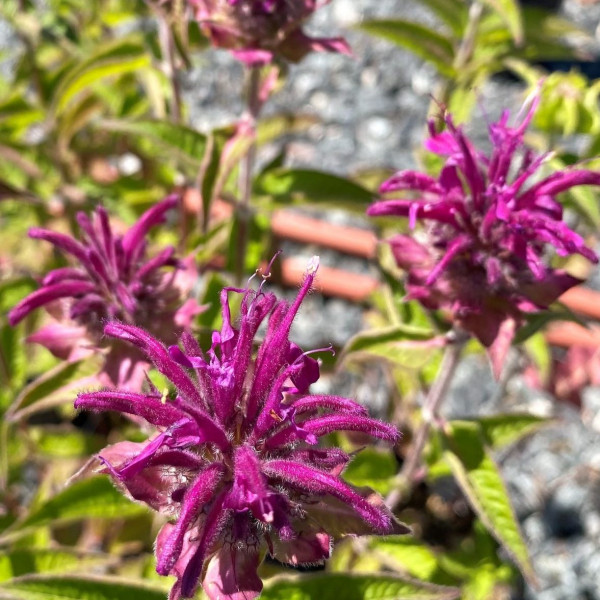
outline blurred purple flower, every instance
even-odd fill
[[[339,448],[318,448],[318,438],[336,431],[358,431],[392,443],[400,437],[395,427],[370,418],[363,407],[344,397],[306,394],[310,385],[319,378],[319,363],[288,340],[291,324],[316,275],[317,261],[312,261],[298,295],[291,305],[262,290],[227,288],[221,294],[223,325],[220,332],[213,332],[211,347],[205,355],[189,332],[183,334],[180,345],[167,348],[141,329],[127,324],[109,323],[105,334],[130,342],[143,351],[176,390],[174,396],[163,395],[153,387],[147,395],[121,391],[100,391],[78,395],[75,408],[99,411],[110,410],[137,415],[158,428],[159,434],[143,443],[122,442],[107,448],[98,455],[106,471],[130,497],[175,519],[163,527],[156,541],[157,572],[178,577],[169,599],[192,598],[200,580],[210,599],[249,600],[258,596],[263,586],[256,572],[266,549],[275,559],[294,565],[319,562],[329,557],[333,537],[345,534],[376,534],[407,533],[407,528],[397,522],[376,494],[352,488],[338,477],[351,458]],[[230,292],[242,294],[240,326],[232,326],[228,296]],[[256,352],[252,350],[257,329],[268,316],[266,333]]]
[[[145,236],[152,227],[164,222],[166,213],[177,205],[177,196],[170,196],[144,213],[135,225],[122,236],[115,235],[104,208],[98,206],[92,218],[81,212],[76,216],[81,232],[81,242],[65,234],[33,227],[29,232],[30,237],[47,241],[77,260],[77,265],[54,269],[43,277],[40,288],[26,297],[9,312],[9,323],[14,326],[37,308],[44,306],[55,320],[39,330],[27,340],[43,345],[60,358],[75,360],[93,351],[101,342],[105,321],[115,320],[144,327],[166,342],[172,341],[200,310],[194,299],[181,303],[190,290],[195,278],[193,263],[188,264],[174,258],[174,247],[167,247],[152,258],[147,258]],[[138,358],[143,355],[131,351],[121,344],[108,356],[105,370],[114,384],[131,378]],[[137,375],[144,374],[138,369]]]
[[[565,291],[581,281],[561,270],[552,268],[548,263],[547,248],[552,247],[559,256],[578,254],[597,264],[598,258],[581,237],[564,223],[562,206],[556,199],[557,195],[579,185],[600,185],[600,173],[581,169],[562,170],[531,183],[531,179],[540,169],[549,155],[537,156],[524,146],[523,137],[538,104],[536,97],[521,120],[514,126],[508,126],[509,113],[505,111],[499,120],[488,127],[493,151],[488,155],[476,148],[460,128],[454,125],[451,115],[445,113],[446,130],[437,134],[434,123],[430,121],[430,136],[425,145],[428,150],[446,158],[438,178],[416,171],[400,171],[381,186],[381,193],[401,193],[401,198],[378,201],[367,210],[370,216],[408,216],[411,230],[420,218],[428,223],[424,238],[414,235],[399,235],[389,240],[398,265],[408,273],[407,288],[409,298],[418,299],[426,308],[450,310],[457,324],[474,334],[488,349],[496,375],[517,329],[523,322],[525,314],[544,310]]]
[[[312,51],[327,51],[351,54],[350,48],[342,38],[311,38],[302,31],[302,24],[315,10],[330,1],[306,0],[188,0],[201,27],[215,46],[230,49],[236,58],[249,65],[263,65],[272,61],[275,56],[280,56],[295,63]]]

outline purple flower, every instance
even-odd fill
[[[14,326],[37,308],[44,306],[55,320],[30,336],[29,341],[42,344],[60,358],[77,359],[89,353],[91,348],[100,344],[105,321],[114,320],[143,327],[166,341],[172,340],[200,309],[193,299],[181,306],[181,299],[190,289],[194,278],[193,265],[178,261],[174,256],[174,247],[167,247],[150,259],[146,254],[145,236],[152,227],[163,222],[166,213],[177,205],[177,196],[170,196],[145,212],[134,226],[121,236],[114,233],[105,210],[99,206],[91,219],[85,213],[78,213],[77,219],[81,232],[81,241],[61,233],[39,228],[30,228],[29,237],[47,241],[76,260],[74,265],[55,269],[45,275],[38,290],[27,296],[9,312],[9,323]],[[126,361],[132,356],[132,351],[124,352],[122,347],[113,357],[108,357],[106,370],[114,383],[130,378],[135,360]]]
[[[249,600],[259,595],[262,585],[256,571],[266,551],[282,562],[296,565],[321,561],[328,558],[333,537],[344,534],[407,533],[373,492],[354,489],[339,478],[350,457],[338,448],[319,448],[318,439],[334,431],[357,431],[393,443],[400,437],[395,427],[370,418],[363,407],[344,397],[306,394],[310,384],[319,378],[319,363],[288,340],[291,324],[315,277],[317,262],[313,260],[296,299],[290,305],[269,293],[247,289],[224,288],[221,297],[223,324],[220,332],[213,332],[211,348],[204,354],[190,333],[183,333],[180,344],[167,348],[141,329],[127,324],[109,323],[105,333],[131,343],[143,351],[158,370],[169,379],[175,390],[172,395],[163,395],[155,388],[145,395],[122,391],[100,391],[78,395],[76,409],[113,410],[141,417],[159,429],[156,435],[144,443],[121,442],[107,448],[98,455],[106,471],[129,496],[173,518],[160,532],[156,542],[157,572],[178,577],[169,599],[192,598],[200,581],[211,599]],[[232,326],[228,293],[242,294],[239,325]],[[253,343],[258,329],[268,316],[266,334],[255,352]]]
[[[329,51],[350,54],[351,52],[346,42],[341,38],[312,38],[305,35],[301,28],[303,22],[320,6],[330,1],[304,0],[188,0],[200,25],[215,46],[232,50],[235,57],[249,65],[261,65],[271,62],[276,55],[293,62],[299,61],[310,51]]]
[[[492,150],[489,155],[476,148],[460,128],[455,126],[449,113],[444,116],[446,130],[438,134],[432,121],[426,149],[446,158],[438,177],[414,171],[400,171],[383,184],[380,191],[385,194],[392,193],[400,197],[376,202],[367,210],[370,216],[407,216],[412,230],[419,219],[427,223],[425,235],[399,235],[389,240],[398,265],[408,272],[407,289],[409,298],[417,299],[428,309],[448,309],[458,324],[475,335],[487,347],[497,374],[518,326],[522,324],[525,314],[544,310],[565,291],[581,281],[563,271],[550,267],[547,254],[550,247],[560,256],[579,254],[597,264],[598,258],[581,237],[563,222],[563,209],[555,196],[578,185],[600,185],[600,173],[581,169],[563,170],[531,182],[549,155],[536,156],[529,148],[524,148],[523,136],[539,102],[536,97],[521,121],[514,126],[508,126],[509,113],[505,111],[499,121],[489,125]]]

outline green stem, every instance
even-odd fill
[[[169,80],[171,88],[172,96],[170,104],[172,120],[177,124],[181,122],[182,114],[182,96],[177,72],[175,54],[175,46],[171,29],[167,16],[162,11],[158,11],[158,24],[159,40],[164,63],[164,71]]]
[[[453,63],[453,67],[457,73],[462,74],[467,68],[472,57],[476,44],[476,38],[483,11],[483,5],[477,0],[470,5],[468,16],[468,20],[463,37],[457,49]],[[437,99],[432,102],[430,108],[430,114],[435,111],[438,106],[446,107],[450,100],[452,94],[456,87],[456,80],[446,79],[442,85],[437,95]],[[468,86],[472,83],[466,80],[465,85]]]
[[[446,397],[458,365],[462,351],[469,338],[468,334],[462,331],[452,330],[448,335],[448,341],[437,377],[430,389],[422,409],[423,418],[398,479],[398,486],[386,497],[386,503],[392,510],[402,499],[406,488],[412,486],[416,474],[421,465],[423,451],[428,440],[432,425],[437,418],[441,405]]]
[[[237,285],[241,284],[244,276],[245,266],[245,259],[249,235],[250,207],[252,184],[252,178],[256,156],[256,149],[255,134],[256,124],[260,110],[260,67],[251,67],[248,73],[247,104],[246,112],[244,117],[254,138],[240,164],[239,183],[239,200],[236,207],[239,226],[236,250],[235,273]]]

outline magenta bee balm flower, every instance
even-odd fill
[[[249,65],[259,65],[269,63],[277,55],[295,63],[312,51],[329,51],[350,54],[350,50],[346,42],[341,38],[312,38],[305,35],[301,28],[303,23],[316,9],[329,1],[307,0],[188,0],[201,27],[215,46],[230,49],[238,59]]]
[[[578,185],[600,185],[600,173],[581,169],[569,169],[533,179],[549,155],[536,156],[531,150],[524,148],[523,136],[538,103],[535,98],[523,119],[515,126],[508,126],[508,111],[488,128],[492,149],[489,155],[476,148],[460,128],[455,126],[450,115],[445,115],[446,131],[437,133],[432,122],[426,149],[446,158],[438,178],[416,171],[400,171],[381,186],[381,193],[399,196],[377,202],[368,209],[370,216],[408,216],[411,230],[419,219],[426,223],[425,235],[399,235],[389,240],[398,265],[408,273],[407,288],[409,298],[417,299],[427,308],[449,310],[458,325],[474,334],[488,349],[497,375],[517,327],[523,323],[525,314],[547,309],[562,293],[581,281],[563,271],[549,266],[548,251],[551,246],[560,257],[578,253],[597,264],[598,258],[581,237],[563,222],[563,209],[556,196]]]
[[[145,236],[151,228],[163,222],[167,212],[177,205],[177,196],[170,196],[145,212],[134,226],[121,236],[115,234],[109,222],[107,212],[99,206],[91,218],[84,213],[78,213],[77,218],[81,233],[81,242],[65,234],[33,227],[29,232],[30,237],[46,241],[75,259],[74,265],[51,270],[42,280],[40,288],[26,297],[9,312],[9,322],[14,326],[35,309],[44,306],[55,320],[30,336],[29,341],[42,344],[60,358],[75,359],[90,352],[92,347],[101,345],[105,321],[114,320],[146,328],[164,340],[172,341],[200,310],[193,299],[181,304],[182,298],[189,292],[194,278],[194,267],[174,258],[174,247],[167,247],[151,258],[147,256]],[[133,352],[123,352],[121,348],[108,358],[106,370],[114,383],[130,379],[134,361],[130,360]]]
[[[370,418],[363,407],[341,396],[307,395],[309,385],[319,378],[319,362],[288,340],[291,324],[314,279],[318,263],[312,262],[300,291],[291,305],[262,290],[224,288],[221,296],[223,327],[212,335],[212,347],[204,354],[191,334],[184,332],[180,344],[167,348],[143,330],[127,324],[113,323],[106,325],[106,334],[136,345],[173,384],[172,395],[152,388],[146,395],[122,391],[102,391],[80,394],[74,406],[90,410],[113,410],[142,417],[159,430],[155,436],[143,443],[122,442],[107,448],[98,455],[106,471],[129,496],[173,518],[161,529],[156,542],[157,572],[163,575],[174,575],[177,579],[169,599],[192,598],[200,581],[211,599],[249,600],[258,596],[263,586],[256,571],[266,552],[282,562],[294,565],[320,562],[329,556],[333,538],[338,535],[406,533],[408,529],[398,523],[376,495],[352,488],[339,478],[350,457],[340,449],[318,447],[319,438],[335,431],[358,431],[392,443],[400,437],[394,426]],[[241,293],[241,315],[237,328],[231,322],[228,293]],[[269,317],[263,340],[254,351],[256,330]]]

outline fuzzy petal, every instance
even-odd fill
[[[54,322],[44,326],[28,337],[26,342],[39,344],[45,347],[55,356],[64,360],[73,361],[79,360],[93,354],[95,350],[91,346],[90,341],[87,337],[87,332],[85,327]]]
[[[96,286],[92,283],[84,281],[70,281],[42,287],[28,295],[11,310],[8,315],[11,326],[15,326],[31,312],[40,307],[61,298],[80,296],[95,290]]]
[[[177,206],[179,199],[177,195],[171,195],[148,210],[143,214],[133,227],[131,227],[123,237],[122,244],[125,258],[130,264],[139,250],[140,246],[149,230],[156,225],[164,222],[166,213]]]
[[[111,410],[140,416],[150,423],[159,426],[168,426],[186,417],[185,413],[168,403],[163,403],[160,398],[138,393],[121,391],[102,391],[79,394],[75,402],[75,408],[88,410],[99,411]]]
[[[183,500],[180,514],[176,523],[168,537],[162,545],[160,554],[157,555],[157,565],[156,569],[158,573],[165,576],[169,574],[182,553],[185,535],[193,522],[197,518],[203,507],[213,496],[224,474],[224,465],[214,463],[199,472],[194,482],[188,490]]]
[[[210,600],[252,600],[260,595],[263,585],[257,574],[257,570],[260,563],[260,557],[257,549],[252,547],[238,549],[228,544],[223,547],[210,559],[203,582],[203,587]]]
[[[269,476],[279,480],[286,485],[290,485],[301,490],[317,494],[328,494],[347,505],[361,517],[375,531],[382,534],[391,533],[393,529],[392,520],[387,512],[374,506],[357,493],[353,489],[338,478],[314,468],[293,461],[283,460],[271,460],[263,463],[263,471]]]
[[[320,563],[324,560],[329,558],[331,553],[332,538],[324,532],[313,533],[309,532],[305,533],[301,531],[295,539],[291,540],[274,540],[272,557],[283,563],[295,566],[307,564],[313,564]]]

